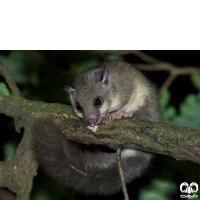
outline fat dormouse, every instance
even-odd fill
[[[156,92],[147,79],[135,68],[130,64],[123,61],[107,61],[94,68],[88,70],[78,75],[70,85],[62,84],[60,88],[69,93],[72,106],[75,114],[85,122],[88,128],[94,131],[98,131],[98,127],[103,123],[109,123],[114,119],[119,119],[122,117],[134,117],[140,120],[161,121],[161,113]],[[47,121],[45,125],[38,121],[36,136],[34,140],[34,149],[42,167],[53,177],[58,180],[63,184],[85,194],[93,194],[106,195],[118,192],[121,188],[120,176],[119,176],[116,153],[99,150],[91,150],[77,143],[66,140],[61,131],[54,123]],[[122,149],[122,164],[127,184],[141,175],[149,165],[152,155],[141,151],[129,149]]]

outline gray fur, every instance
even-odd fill
[[[70,89],[70,97],[72,105],[76,114],[86,122],[88,117],[93,114],[98,115],[101,120],[111,111],[115,110],[117,112],[127,110],[126,105],[131,105],[129,100],[135,97],[140,97],[139,101],[133,101],[136,106],[132,106],[134,109],[132,115],[141,120],[161,121],[161,114],[156,93],[146,78],[141,73],[128,63],[120,61],[108,61],[95,68],[89,70],[79,75],[75,80],[73,84],[74,91]],[[39,160],[42,167],[53,177],[58,180],[63,184],[85,194],[97,194],[106,195],[118,192],[121,188],[121,184],[118,169],[116,153],[109,153],[98,151],[92,152],[89,150],[83,150],[79,144],[66,140],[59,128],[52,121],[44,121],[38,120],[35,125],[34,150]],[[124,149],[122,152],[122,163],[125,175],[126,182],[128,183],[141,175],[149,165],[153,155],[139,151]],[[103,103],[107,105],[109,109],[101,114],[101,110],[94,107],[93,100],[96,96],[102,96],[104,100]],[[106,66],[110,74],[109,75],[104,88],[101,84],[101,76]],[[75,104],[77,100],[85,111],[82,114],[76,109]],[[115,108],[110,109],[115,97],[116,102],[121,102]]]

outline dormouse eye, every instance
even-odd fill
[[[81,113],[83,110],[83,109],[81,105],[77,102],[76,101],[76,105],[77,111],[78,109]]]
[[[94,106],[96,107],[100,107],[102,105],[103,101],[104,100],[100,97],[96,97],[94,100]]]

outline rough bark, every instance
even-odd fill
[[[74,115],[70,106],[58,104],[49,104],[41,102],[36,102],[23,99],[22,97],[18,98],[1,96],[0,112],[12,117],[19,118],[31,132],[32,127],[36,119],[40,119],[44,121],[51,120],[58,125],[65,135],[66,139],[70,139],[85,144],[100,144],[108,146],[113,149],[116,149],[120,147],[127,148],[137,149],[150,152],[172,156],[181,160],[188,160],[200,163],[200,131],[198,130],[192,129],[185,127],[174,126],[169,124],[157,122],[143,121],[137,120],[134,118],[123,118],[119,120],[114,120],[110,123],[106,124],[101,124],[95,133],[87,129],[85,124]]]

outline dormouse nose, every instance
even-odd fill
[[[98,119],[97,115],[90,115],[88,120],[87,121],[88,125],[93,126],[95,126],[97,124],[98,120]]]

